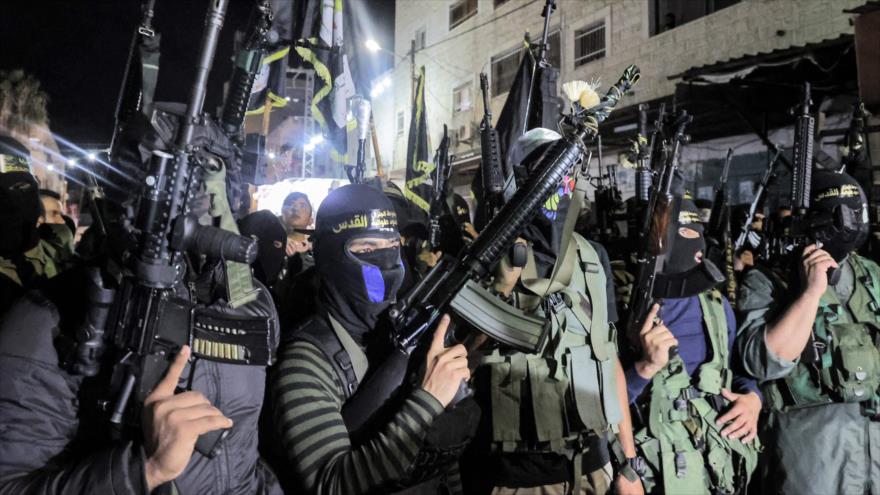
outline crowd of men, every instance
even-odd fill
[[[115,369],[133,358],[123,336],[95,326],[94,267],[101,265],[105,285],[131,277],[134,239],[129,237],[133,196],[107,194],[84,233],[65,214],[60,195],[38,188],[26,147],[9,136],[0,136],[0,377],[0,493],[431,493],[557,494],[570,493],[868,493],[880,487],[880,394],[880,265],[858,253],[870,234],[866,196],[859,184],[842,170],[814,169],[808,219],[844,218],[844,222],[809,221],[811,243],[758,256],[772,235],[756,226],[752,243],[736,256],[750,259],[736,277],[736,303],[731,305],[714,264],[707,257],[706,216],[685,190],[677,191],[677,211],[664,234],[670,247],[655,280],[650,311],[634,332],[625,332],[631,313],[633,252],[602,247],[590,225],[573,227],[583,204],[573,178],[565,177],[482,287],[471,288],[471,299],[440,319],[401,369],[384,365],[397,357],[389,309],[418,286],[441,258],[479,238],[467,200],[449,195],[439,251],[427,246],[427,217],[393,184],[347,184],[332,190],[315,212],[307,196],[294,191],[285,199],[280,218],[267,211],[243,212],[231,173],[206,179],[203,219],[256,240],[256,256],[250,267],[255,290],[245,304],[233,304],[231,262],[222,257],[188,254],[186,274],[168,295],[199,303],[181,320],[160,320],[181,326],[188,339],[155,356],[167,364],[149,389],[126,390],[143,396],[134,418],[108,391],[126,389]],[[538,128],[515,142],[515,175],[528,178],[561,135]],[[124,142],[109,160],[144,172],[151,152],[169,141],[157,126],[154,138]],[[536,334],[531,350],[484,336],[481,324]],[[394,380],[395,393],[378,408],[367,407],[376,382]],[[119,298],[101,304],[119,322],[142,308],[117,309]],[[209,145],[206,151],[233,171],[235,154]],[[225,328],[223,339],[211,341],[203,323]],[[217,431],[220,439],[205,449],[200,442]],[[96,362],[92,372],[83,372],[84,362]],[[107,348],[89,348],[97,337]]]

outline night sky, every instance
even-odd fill
[[[50,125],[54,132],[78,144],[107,144],[111,135],[116,102],[134,29],[140,23],[140,2],[135,0],[16,0],[4,2],[0,10],[0,69],[22,68],[36,76],[50,97],[49,109]],[[153,26],[162,34],[159,82],[156,101],[185,101],[194,75],[194,65],[208,0],[157,0]],[[230,76],[234,31],[246,24],[253,0],[231,0],[212,74],[205,109],[215,109],[222,102],[222,84]],[[382,46],[393,46],[393,1],[356,0],[345,5],[358,15],[360,27],[368,17],[367,28],[356,32],[374,31]],[[391,63],[386,60],[377,60],[363,77],[375,77],[382,68],[376,65]],[[368,93],[370,88],[359,88],[361,92]]]

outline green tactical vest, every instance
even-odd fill
[[[490,368],[493,451],[506,453],[555,453],[568,456],[579,474],[585,439],[590,432],[604,434],[610,425],[616,425],[622,419],[615,380],[615,361],[617,357],[613,327],[609,325],[607,313],[606,276],[595,249],[579,235],[574,234],[560,274],[554,281],[537,278],[533,255],[522,274],[523,285],[536,291],[531,294],[515,293],[516,306],[545,320],[550,333],[540,351],[533,354],[494,351],[482,358],[481,365]],[[531,408],[535,438],[526,438],[521,423],[522,404]]]
[[[877,330],[880,326],[880,267],[875,263],[853,253],[846,262],[853,271],[853,292],[846,305],[840,301],[833,287],[829,287],[821,298],[813,328],[813,338],[820,357],[819,362],[808,362],[802,359],[791,373],[781,379],[772,381],[765,387],[771,408],[776,411],[835,402],[864,402],[869,411],[878,413],[880,380],[880,354]]]
[[[699,295],[704,324],[709,337],[712,359],[696,369],[696,381],[692,380],[681,357],[677,356],[652,378],[647,416],[648,424],[641,427],[635,434],[636,448],[646,461],[647,473],[642,477],[646,492],[677,494],[718,493],[733,493],[744,488],[756,467],[760,448],[757,438],[750,444],[723,438],[720,433],[724,426],[717,426],[715,422],[719,414],[710,403],[710,396],[719,396],[722,388],[731,389],[732,375],[729,368],[728,329],[720,292],[714,290]]]

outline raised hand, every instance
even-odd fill
[[[461,343],[447,348],[444,343],[446,332],[450,322],[449,315],[443,315],[434,333],[431,346],[427,354],[425,375],[422,384],[422,388],[433,396],[445,407],[450,403],[455,396],[462,382],[470,379],[470,372],[468,365],[466,348]]]
[[[150,491],[162,484],[175,479],[181,474],[188,464],[199,436],[210,431],[232,427],[232,421],[210,403],[200,392],[190,391],[174,395],[177,384],[191,352],[189,346],[184,346],[177,355],[163,378],[146,399],[144,403],[142,423],[146,455],[145,472],[147,484]]]

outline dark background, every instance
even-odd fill
[[[23,69],[37,77],[50,98],[48,110],[52,131],[82,146],[108,144],[112,130],[116,102],[134,29],[141,22],[140,2],[136,0],[3,0],[0,9],[0,69]],[[159,80],[156,101],[186,101],[194,74],[194,65],[209,0],[157,0],[153,26],[162,35]],[[368,82],[390,67],[393,57],[367,54],[362,47],[366,37],[374,36],[383,47],[393,47],[394,5],[393,0],[355,0],[346,2],[344,7],[353,17],[353,29],[345,37],[359,63],[358,92],[369,94]],[[222,84],[231,75],[234,31],[246,25],[253,0],[231,0],[212,72],[205,106],[206,110],[216,109],[222,102]]]

